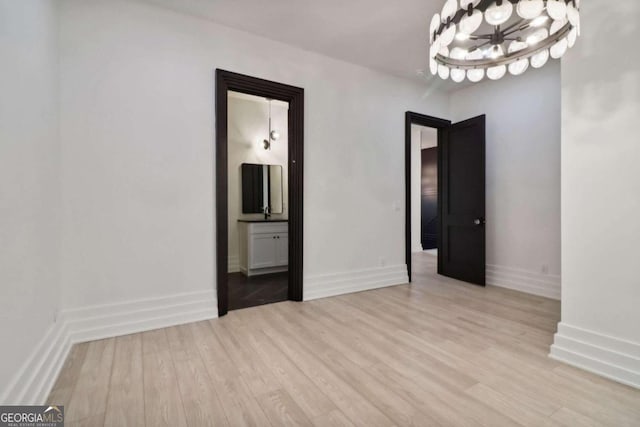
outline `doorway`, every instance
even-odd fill
[[[216,70],[216,252],[218,312],[221,317],[231,310],[285,300],[301,301],[303,297],[302,266],[303,122],[304,89],[221,70]]]
[[[418,125],[412,124],[411,150],[412,162],[411,176],[412,196],[411,208],[412,212],[412,252],[428,254],[433,256],[437,256],[438,217],[437,194],[437,150],[437,129]]]
[[[405,152],[406,218],[405,223],[406,259],[409,281],[412,280],[412,253],[426,250],[437,252],[437,273],[481,286],[485,286],[486,255],[485,210],[485,115],[454,124],[446,120],[407,111],[405,117]],[[422,135],[432,135],[435,129],[436,141],[423,141]]]

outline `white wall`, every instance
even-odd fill
[[[437,130],[433,128],[429,128],[416,125],[412,125],[411,146],[411,176],[411,189],[412,199],[411,204],[412,216],[412,228],[411,232],[412,242],[412,252],[419,252],[423,250],[421,242],[421,170],[422,166],[421,157],[421,150],[428,148],[437,147]]]
[[[288,218],[288,104],[272,101],[272,129],[277,130],[281,137],[276,141],[272,141],[271,150],[264,150],[263,141],[269,134],[268,120],[269,106],[265,99],[252,96],[253,100],[229,96],[228,101],[228,172],[229,176],[228,189],[228,240],[229,272],[239,271],[239,235],[238,218],[263,218],[262,214],[242,214],[241,164],[246,163],[277,165],[282,166],[283,189],[282,194],[283,200],[282,213],[273,213],[272,218]]]
[[[582,35],[575,47],[562,60],[562,238],[563,242],[562,259],[563,280],[562,299],[562,321],[552,349],[552,356],[640,387],[640,219],[640,140],[637,121],[640,116],[640,54],[635,43],[640,37],[640,4],[636,2],[611,2],[603,0],[582,1]],[[614,40],[615,48],[609,43]]]
[[[560,295],[560,122],[560,65],[558,61],[552,61],[540,70],[529,69],[523,76],[505,78],[497,82],[487,81],[453,92],[451,98],[451,119],[455,122],[486,113],[486,151],[487,283],[508,287],[559,299]]]
[[[0,5],[0,56],[2,63],[0,70],[0,324],[0,403],[15,403],[21,397],[9,392],[17,381],[20,369],[54,322],[54,318],[59,305],[59,288],[57,262],[59,181],[57,33],[57,17],[55,1],[19,1],[1,0]]]
[[[214,289],[214,139],[213,74],[216,67],[303,87],[305,91],[305,164],[304,251],[305,299],[347,291],[339,281],[347,277],[360,288],[406,281],[404,261],[404,112],[410,110],[443,117],[449,109],[446,95],[426,95],[428,88],[369,70],[174,12],[132,2],[64,0],[61,10],[61,118],[64,219],[62,252],[63,300],[66,308],[119,302]]]

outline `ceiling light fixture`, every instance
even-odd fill
[[[268,138],[263,140],[263,145],[265,150],[271,150],[271,146],[272,142],[278,140],[281,134],[276,130],[272,130],[271,106],[272,99],[267,99],[269,106],[269,110],[268,123],[269,131],[268,129],[269,134]]]
[[[430,71],[444,79],[452,78],[456,83],[464,80],[463,73],[471,82],[478,82],[486,75],[491,79],[497,80],[503,77],[507,70],[514,75],[520,75],[525,72],[530,64],[536,69],[545,65],[550,57],[557,59],[563,56],[567,49],[573,46],[580,32],[579,0],[458,0],[446,0],[442,13],[434,15],[430,27]],[[463,57],[459,53],[463,51],[468,53]]]

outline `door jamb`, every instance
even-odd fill
[[[229,90],[289,102],[288,121],[288,178],[289,192],[288,196],[289,212],[288,224],[289,238],[288,300],[303,301],[303,205],[304,89],[271,81],[219,69],[215,70],[215,107],[216,139],[215,143],[216,215],[216,256],[218,315],[222,316],[228,313],[228,147],[228,98],[227,94]]]
[[[413,281],[412,280],[411,241],[411,230],[412,226],[411,209],[411,125],[414,124],[437,129],[439,147],[443,136],[443,131],[451,125],[451,121],[409,111],[405,112],[405,257],[409,282]],[[438,191],[440,195],[440,168],[438,167]],[[438,152],[438,163],[441,164],[440,149]],[[438,250],[440,250],[440,240],[438,240]],[[440,263],[440,256],[438,256],[438,263]]]

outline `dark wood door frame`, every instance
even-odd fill
[[[411,211],[411,128],[413,124],[437,129],[438,137],[439,142],[444,136],[444,130],[451,125],[451,121],[408,111],[405,114],[405,240],[405,258],[407,266],[409,281],[412,282],[411,241],[411,228],[412,224]],[[440,185],[441,181],[440,168],[438,168],[438,196],[440,199]],[[438,163],[441,164],[440,149],[438,152]],[[438,249],[440,249],[440,242],[438,242]],[[437,229],[440,230],[440,225]]]
[[[288,85],[217,69],[216,74],[215,112],[216,132],[216,207],[216,254],[218,311],[220,317],[228,312],[228,120],[228,99],[227,94],[229,90],[289,102],[288,121],[288,178],[289,192],[288,196],[289,216],[288,220],[289,242],[288,299],[301,302],[303,298],[303,203],[304,89]]]

